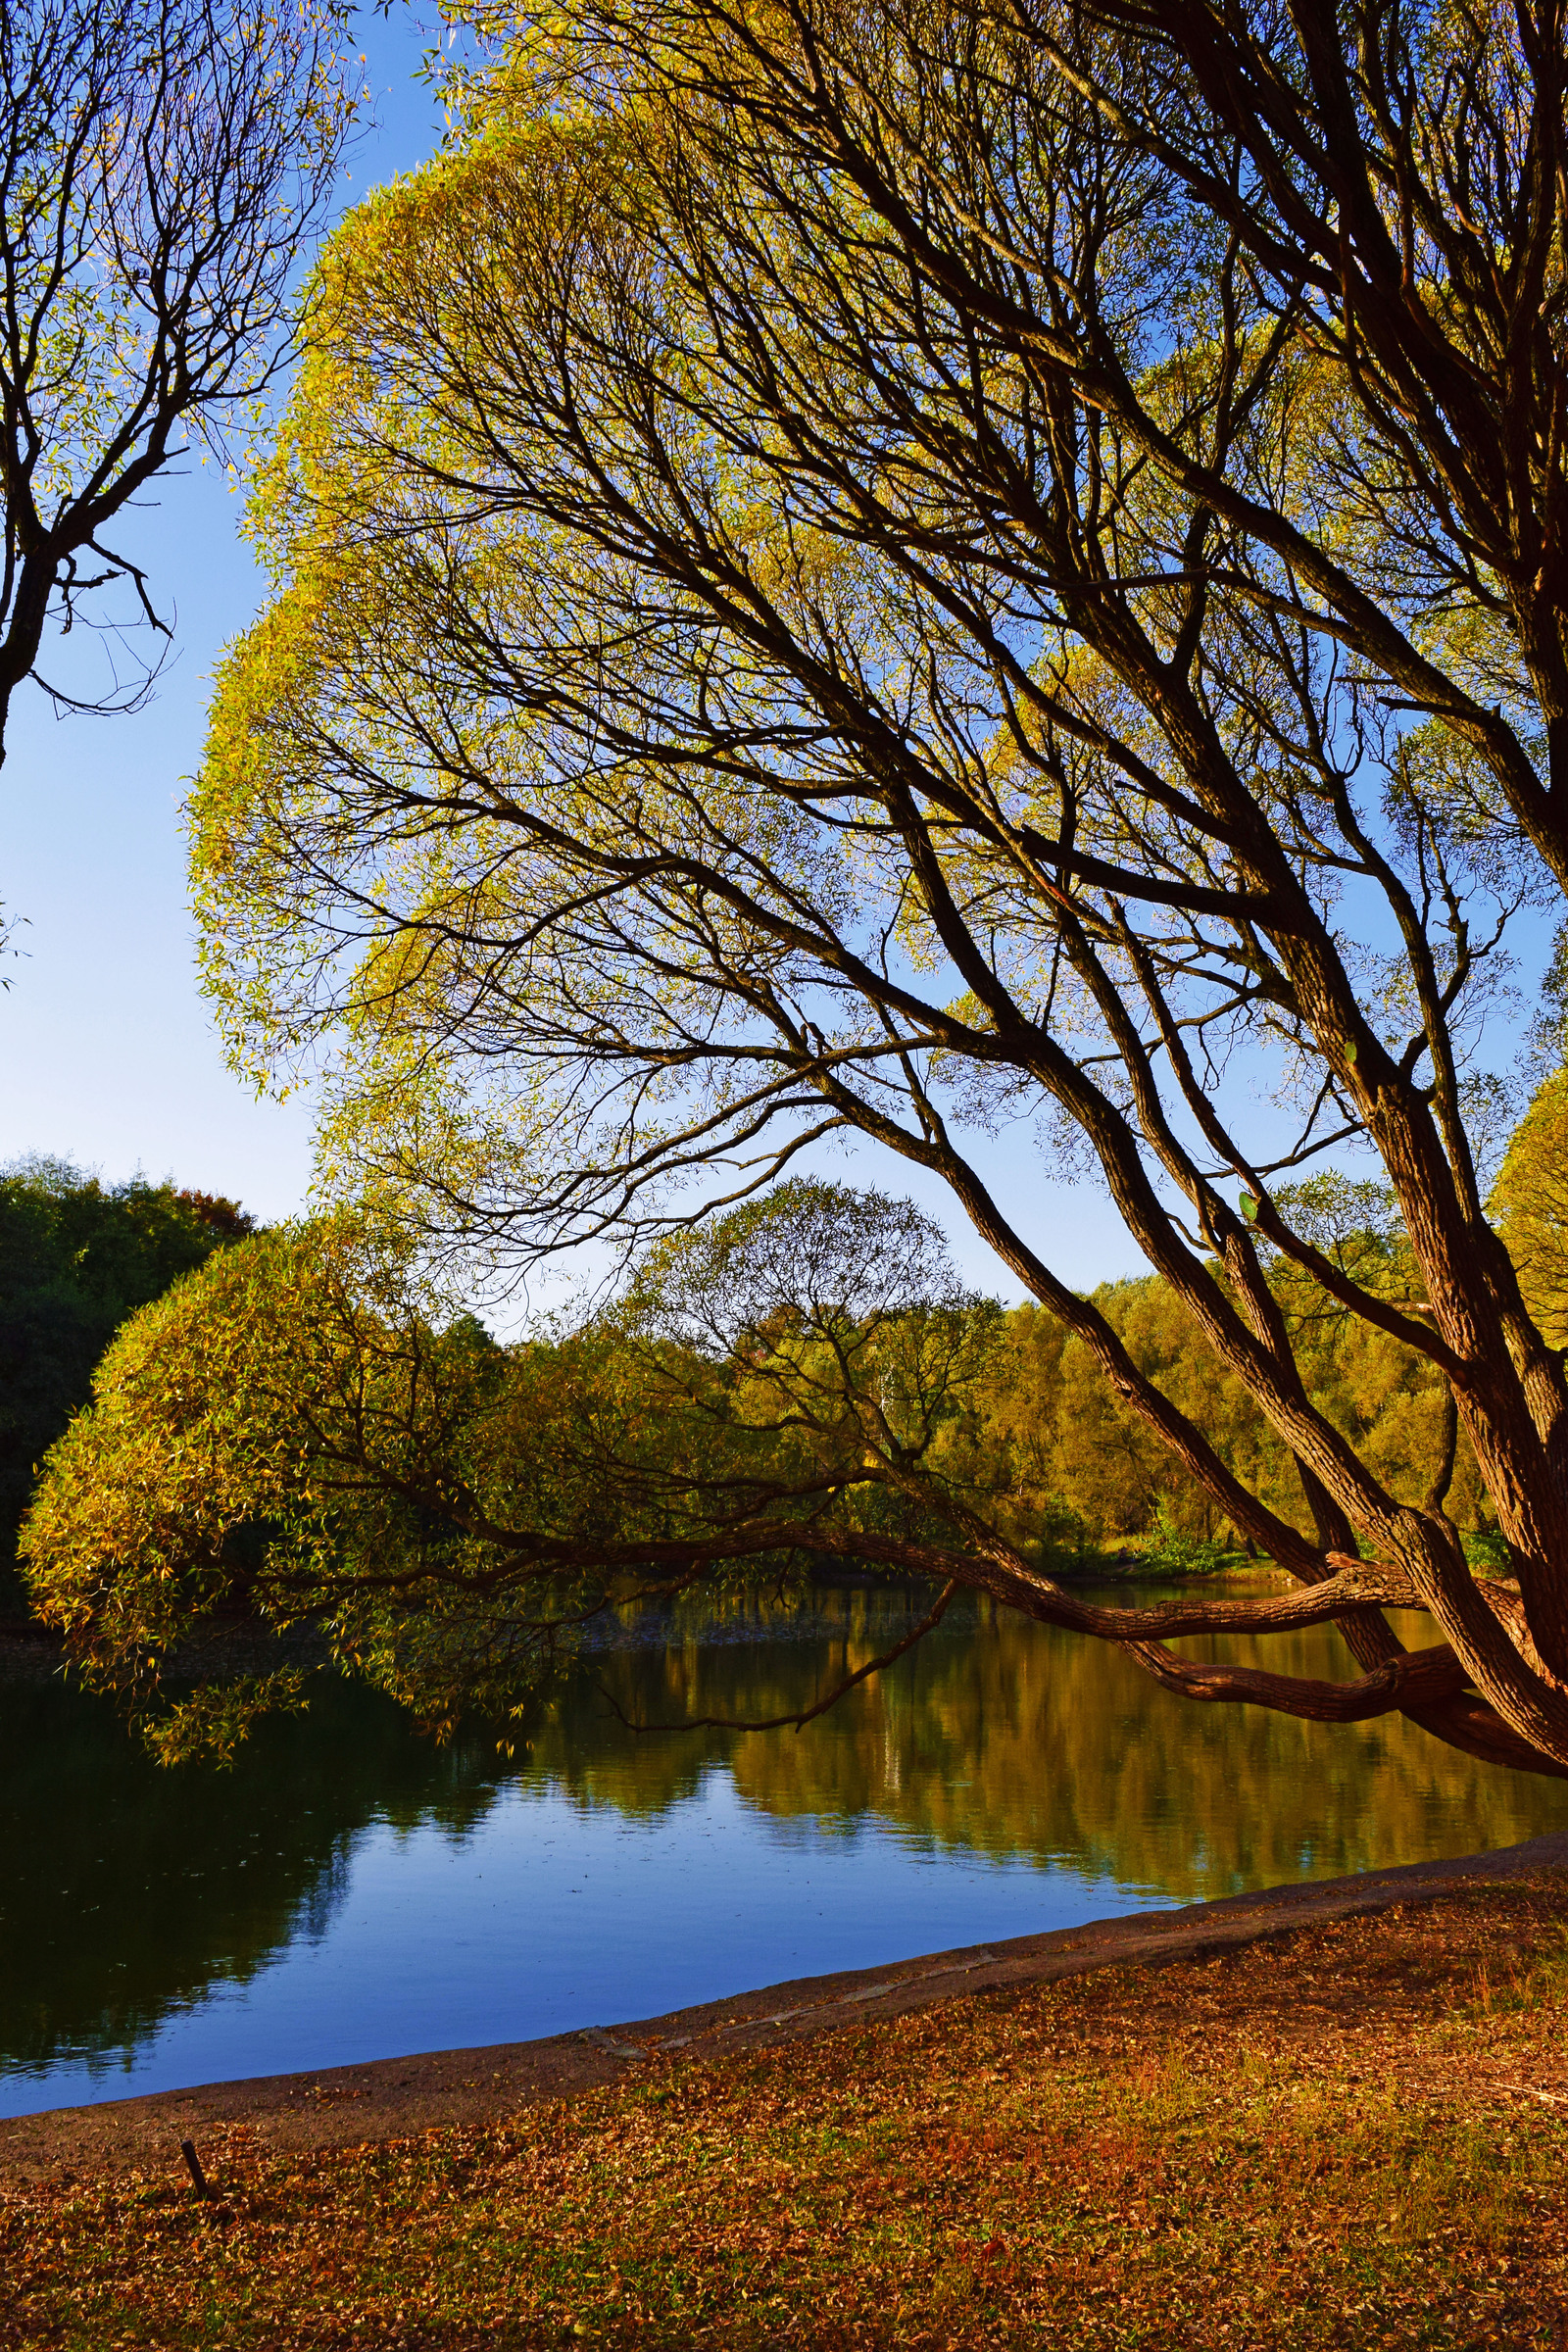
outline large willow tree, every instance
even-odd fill
[[[1482,1054],[1521,938],[1539,944],[1568,882],[1568,197],[1563,17],[1539,3],[1061,0],[586,0],[566,33],[496,19],[449,153],[361,208],[336,237],[312,293],[312,355],[258,510],[276,592],[224,669],[193,819],[211,976],[240,1054],[266,1068],[324,1050],[336,1070],[330,1148],[362,1192],[435,1231],[523,1250],[621,1235],[766,1186],[804,1143],[850,1132],[937,1177],[1024,1289],[1064,1320],[1229,1521],[1305,1588],[1281,1599],[1184,1606],[1180,1626],[1339,1621],[1364,1672],[1340,1687],[1192,1664],[1121,1611],[1100,1626],[1174,1689],[1343,1719],[1396,1709],[1481,1757],[1568,1768],[1568,1384],[1485,1203],[1499,1088]],[[1051,1219],[1005,1208],[986,1172],[1003,1122],[1096,1162],[1141,1250],[1296,1459],[1300,1524],[1264,1505],[1073,1289]],[[1414,1350],[1444,1405],[1446,1456],[1424,1494],[1391,1493],[1302,1380],[1280,1279]],[[1069,1600],[996,1537],[956,1521],[940,1571],[1064,1622]],[[1399,1248],[1360,1261],[1302,1174],[1332,1166],[1387,1186]],[[1455,1444],[1469,1446],[1509,1552],[1510,1576],[1474,1574],[1445,1503]],[[768,1534],[732,1514],[689,1558],[743,1557]],[[1407,1652],[1376,1603],[1429,1611],[1435,1644]],[[920,1475],[867,1420],[866,1476]]]

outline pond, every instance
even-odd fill
[[[306,1718],[266,1726],[231,1773],[157,1769],[130,1743],[112,1710],[55,1684],[8,1683],[0,1696],[0,2115],[197,2082],[507,2040],[649,2015],[772,1982],[1298,1880],[1493,1847],[1568,1825],[1568,1785],[1488,1770],[1394,1717],[1339,1728],[1172,1698],[1112,1648],[967,1604],[912,1654],[802,1732],[629,1734],[608,1698],[639,1720],[796,1709],[889,1643],[924,1603],[886,1590],[821,1592],[791,1616],[738,1602],[729,1615],[641,1621],[581,1666],[514,1759],[477,1735],[438,1749],[373,1693],[326,1682]],[[1355,1671],[1332,1628],[1273,1639],[1183,1645],[1319,1677]]]

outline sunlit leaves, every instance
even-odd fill
[[[1290,14],[1203,21],[1237,74],[1184,49],[1181,22],[1050,4],[1024,22],[926,6],[715,12],[678,0],[598,0],[520,36],[509,14],[490,63],[462,77],[461,126],[447,153],[348,220],[321,266],[309,308],[316,349],[256,514],[277,593],[224,670],[192,821],[209,975],[235,1052],[260,1073],[328,1064],[330,1176],[411,1229],[519,1258],[607,1236],[623,1250],[765,1185],[815,1140],[848,1128],[946,1180],[984,1235],[1236,1527],[1308,1576],[1349,1550],[1403,1562],[1464,1656],[1481,1627],[1495,1653],[1476,1684],[1529,1740],[1562,1710],[1564,1512],[1552,1453],[1568,1403],[1483,1211],[1490,1132],[1507,1100],[1484,1032],[1511,1004],[1507,939],[1523,909],[1568,875],[1568,832],[1546,776],[1568,700],[1568,632],[1545,547],[1561,540],[1560,189],[1544,185],[1529,230],[1539,319],[1495,255],[1482,267],[1435,111],[1500,86],[1472,19],[1467,83],[1414,52],[1387,90],[1347,34],[1349,164],[1327,169],[1321,91]],[[1309,1542],[1246,1487],[1051,1255],[1051,1237],[1000,1202],[975,1131],[1040,1117],[1077,1131],[1141,1249],[1313,1496]],[[1404,1500],[1419,1444],[1380,1452],[1361,1418],[1310,1389],[1259,1240],[1435,1374],[1413,1418],[1455,1398],[1506,1529],[1548,1690],[1509,1636],[1448,1596],[1458,1534]],[[1292,1181],[1343,1154],[1392,1187],[1425,1297],[1405,1311],[1320,1259],[1281,1223]],[[1474,133],[1511,186],[1510,128],[1481,106]],[[1394,254],[1382,206],[1411,171],[1408,250]],[[1393,1637],[1366,1622],[1350,1638],[1387,1662]],[[1219,91],[1273,91],[1256,119]]]
[[[307,1619],[324,1629],[334,1653],[441,1727],[471,1705],[504,1714],[521,1705],[586,1619],[636,1590],[799,1568],[804,1542],[821,1548],[888,1512],[857,1494],[919,1464],[995,1365],[998,1314],[955,1286],[932,1228],[907,1205],[831,1188],[795,1185],[655,1255],[617,1312],[504,1348],[425,1291],[407,1255],[345,1221],[282,1230],[237,1246],[126,1323],[98,1369],[93,1401],[50,1453],[22,1542],[34,1600],[90,1680],[161,1705],[152,1729],[169,1755],[230,1750],[254,1712],[300,1698],[295,1671],[218,1684],[167,1709],[181,1642],[237,1604],[279,1630]],[[951,1488],[940,1465],[922,1472],[926,1520],[940,1520]]]
[[[1568,1069],[1559,1069],[1544,1084],[1508,1147],[1491,1203],[1519,1271],[1522,1290],[1531,1312],[1552,1347],[1568,1347]]]

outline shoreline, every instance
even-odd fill
[[[183,2137],[221,2157],[322,2150],[393,2139],[446,2127],[491,2125],[528,2108],[632,2079],[651,2066],[666,2071],[704,2065],[934,2007],[961,1996],[1118,1969],[1205,1960],[1321,1924],[1436,1902],[1462,1887],[1568,1868],[1568,1832],[1557,1832],[1494,1851],[1263,1889],[1171,1911],[1114,1916],[1081,1926],[889,1962],[881,1967],[787,1981],[654,2018],[580,2029],[526,2041],[412,2054],[346,2066],[144,2093],[84,2106],[45,2109],[0,2122],[0,2189],[70,2181],[81,2173],[115,2173],[176,2156]]]

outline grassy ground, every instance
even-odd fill
[[[455,2130],[306,2160],[225,2158],[219,2183],[228,2218],[199,2206],[173,2168],[13,2195],[0,2208],[0,2343],[7,2347],[407,2347],[409,2352],[596,2343],[612,2347],[1052,2347],[1054,2352],[1119,2347],[1500,2347],[1568,2352],[1568,1877],[1556,1874],[1152,1974],[1124,1971],[967,2000],[716,2067],[640,2073],[620,2086],[528,2112],[500,2130]]]

